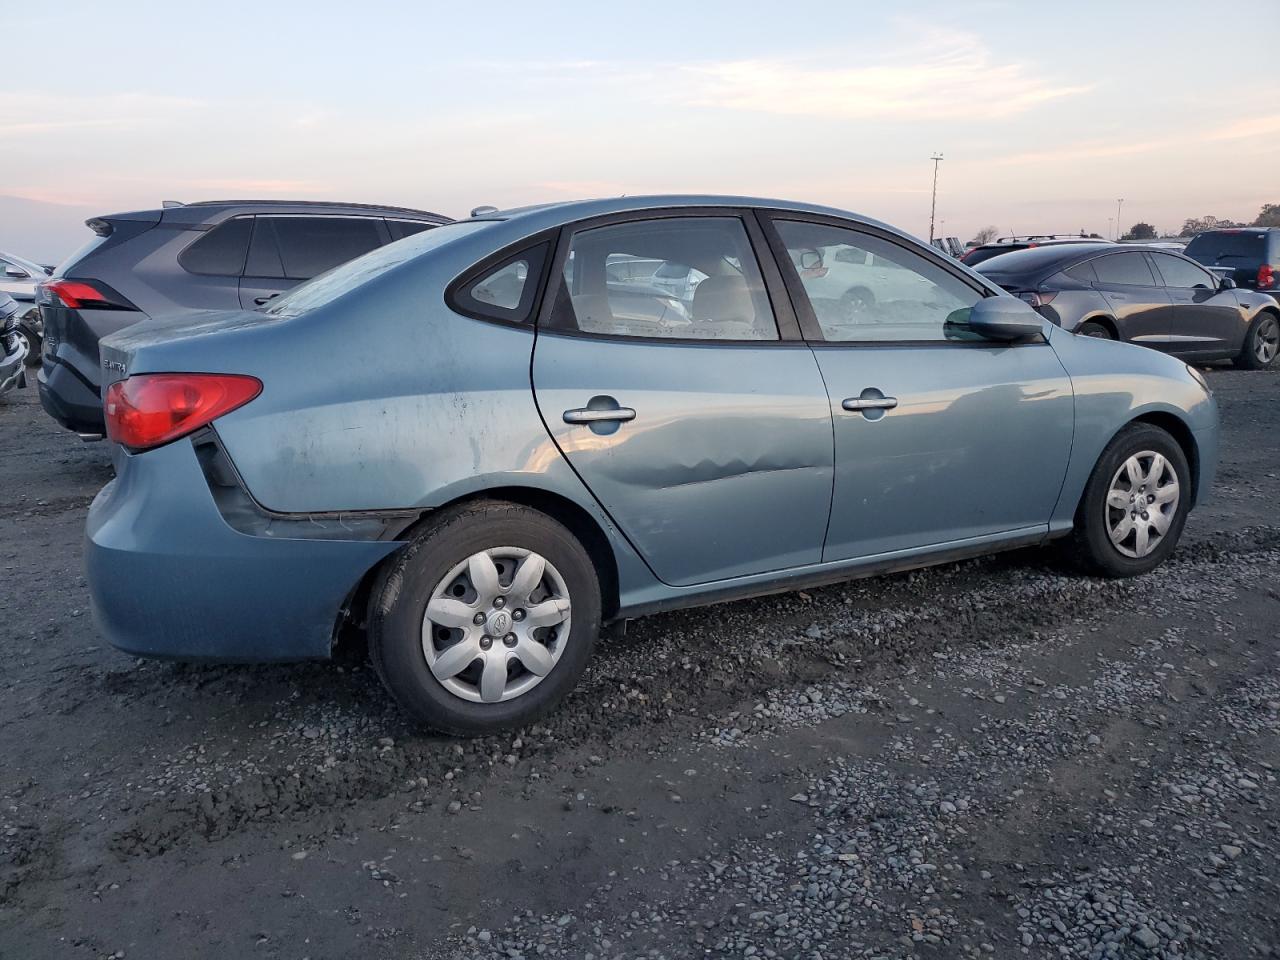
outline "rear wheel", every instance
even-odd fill
[[[1254,370],[1265,369],[1273,363],[1280,349],[1280,321],[1271,311],[1264,311],[1257,316],[1250,327],[1240,354],[1233,361],[1237,368]]]
[[[30,368],[39,366],[41,362],[42,344],[42,337],[26,324],[20,323],[18,329],[19,334],[26,340],[28,351],[24,361],[25,365]]]
[[[588,553],[566,528],[545,514],[516,504],[483,501],[450,510],[431,520],[379,578],[371,599],[369,637],[371,660],[384,683],[405,711],[426,724],[449,733],[479,735],[531,722],[553,708],[578,680],[588,660],[600,626],[600,585]]]
[[[1077,515],[1071,545],[1074,556],[1089,571],[1109,577],[1135,576],[1151,571],[1171,555],[1182,532],[1191,501],[1190,471],[1184,453],[1170,434],[1150,424],[1132,424],[1115,437],[1101,455],[1088,482]]]
[[[1079,335],[1101,339],[1114,340],[1115,338],[1109,328],[1101,323],[1092,321],[1082,324],[1076,331]]]

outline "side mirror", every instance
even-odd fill
[[[806,249],[800,252],[799,259],[799,267],[805,271],[820,269],[823,265],[823,259],[821,253],[816,250],[810,249]]]
[[[1220,280],[1219,287],[1220,290],[1231,290],[1237,288],[1237,284],[1232,277],[1224,277]]]
[[[967,323],[970,331],[990,340],[1013,342],[1042,334],[1044,321],[1040,314],[1022,300],[1009,296],[991,296],[978,301],[970,310]]]
[[[14,265],[7,265],[5,269],[5,277],[12,279],[29,279],[30,275],[25,271]]]

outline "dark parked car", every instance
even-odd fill
[[[812,205],[703,196],[597,200],[473,217],[379,249],[283,296],[266,310],[150,320],[103,340],[107,428],[120,446],[117,478],[96,497],[87,519],[86,572],[97,622],[110,642],[139,655],[264,661],[329,656],[336,627],[347,616],[367,627],[373,666],[412,715],[444,729],[475,734],[530,722],[555,705],[583,673],[601,624],[657,611],[935,563],[1063,537],[1089,568],[1114,577],[1149,572],[1173,552],[1189,509],[1208,492],[1216,460],[1217,412],[1202,375],[1184,363],[1152,350],[1071,335],[939,251],[871,219]],[[701,276],[683,322],[670,322],[665,289],[615,279],[620,261],[680,263]],[[870,295],[854,304],[824,283],[824,262],[856,268]]]
[[[1090,243],[1094,244],[1106,241],[1075,235],[1032,235],[1028,236],[1000,238],[989,243],[972,247],[958,258],[968,266],[973,267],[990,259],[1010,252],[1052,245]]]
[[[216,201],[104,216],[86,222],[96,237],[64,263],[37,289],[45,340],[38,379],[41,404],[59,423],[88,437],[102,436],[104,430],[98,345],[100,338],[148,317],[211,309],[253,309],[300,283],[378,247],[448,221],[446,217],[417,210],[356,204],[265,201]]]
[[[1237,228],[1208,231],[1198,234],[1186,247],[1185,254],[1218,274],[1231,277],[1239,287],[1261,291],[1280,301],[1280,228]]]
[[[20,386],[25,386],[25,375],[24,362],[27,352],[26,340],[19,334],[18,321],[21,308],[17,302],[7,294],[0,291],[0,395]]]
[[[1171,353],[1187,360],[1231,359],[1240,367],[1257,370],[1273,363],[1280,345],[1280,309],[1275,300],[1258,292],[1237,288],[1233,280],[1217,276],[1187,257],[1166,249],[1101,244],[1048,246],[1011,253],[984,262],[977,271],[1035,307],[1043,316],[1062,327],[1087,336],[1123,340]]]

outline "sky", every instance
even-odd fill
[[[1252,220],[1264,202],[1280,202],[1280,105],[1257,48],[1242,34],[1231,40],[1201,2],[862,2],[813,4],[733,2],[351,2],[179,4],[116,2],[7,5],[0,117],[0,249],[55,263],[89,238],[85,217],[179,200],[234,198],[326,199],[412,206],[461,217],[480,203],[502,207],[573,198],[679,192],[738,194],[821,202],[872,216],[927,237],[934,153],[940,152],[936,232],[966,239],[990,223],[1002,233],[1112,231],[1120,197],[1123,229],[1140,220],[1175,233],[1187,217],[1207,215]],[[1275,23],[1280,0],[1236,0],[1231,25]]]

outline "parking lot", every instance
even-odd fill
[[[80,561],[87,505],[112,473],[104,445],[82,444],[41,412],[33,389],[0,399],[0,560],[3,576],[0,814],[0,957],[743,957],[1250,957],[1280,954],[1280,871],[1276,851],[1280,765],[1280,512],[1280,375],[1215,369],[1207,375],[1221,405],[1225,438],[1213,501],[1194,512],[1174,561],[1138,580],[1102,581],[1066,574],[1041,550],[641,620],[603,648],[565,704],[544,724],[501,737],[461,742],[418,732],[391,706],[356,645],[332,662],[291,666],[201,666],[137,660],[112,650],[93,629]]]

